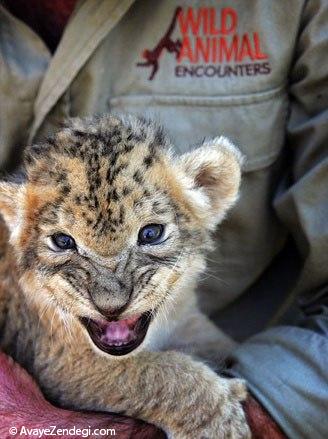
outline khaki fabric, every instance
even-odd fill
[[[209,271],[200,289],[200,305],[224,328],[240,339],[278,322],[293,323],[295,298],[302,297],[302,314],[308,317],[307,330],[325,332],[323,351],[327,350],[328,318],[326,314],[328,259],[328,6],[327,0],[227,1],[171,0],[81,0],[68,24],[57,51],[52,57],[43,43],[35,33],[0,7],[0,167],[8,167],[9,159],[18,158],[25,143],[38,141],[55,130],[66,116],[80,116],[111,111],[146,115],[156,119],[166,127],[179,154],[194,147],[205,138],[225,134],[239,146],[246,158],[239,202],[216,233],[217,248],[209,258]],[[253,381],[253,389],[292,437],[321,437],[311,423],[300,427],[297,416],[299,406],[295,403],[295,417],[291,420],[278,404],[279,397],[268,402],[268,389]],[[290,352],[301,352],[303,347],[310,349],[307,336],[295,326],[295,332],[289,331],[288,347],[276,358],[277,373]],[[253,363],[256,353],[250,354],[245,343],[241,354],[236,356],[240,374],[252,382]],[[152,66],[137,66],[146,62],[145,50],[161,49],[158,54],[158,69],[151,80]],[[304,371],[310,371],[318,365],[317,350],[304,361]],[[180,61],[174,51],[178,40],[185,46]],[[182,8],[182,18],[173,21],[177,6]],[[303,339],[304,343],[296,349],[293,343]],[[264,337],[270,346],[270,338],[280,340],[279,336]],[[163,40],[172,23],[172,32]],[[196,58],[195,48],[202,46]],[[261,362],[261,349],[256,347]]]
[[[0,4],[0,167],[3,168],[8,164],[9,160],[20,155],[23,147],[28,142],[28,134],[34,118],[34,103],[50,59],[50,53],[38,36],[23,23],[11,16]]]
[[[264,294],[277,295],[276,304],[271,298],[272,315],[266,314],[268,321],[276,313],[282,300],[290,292],[272,291],[263,279],[271,268],[273,260],[285,246],[288,233],[294,235],[299,253],[306,262],[299,290],[311,290],[325,281],[327,275],[323,258],[326,248],[325,183],[327,148],[326,112],[327,106],[327,64],[322,61],[327,51],[327,11],[321,1],[304,2],[295,0],[289,2],[290,13],[285,13],[285,2],[236,1],[232,4],[237,19],[234,32],[241,41],[245,34],[249,37],[252,53],[239,62],[224,64],[253,65],[267,63],[270,72],[256,73],[248,69],[237,75],[195,76],[176,75],[177,65],[191,65],[185,56],[179,64],[173,54],[164,49],[159,58],[159,68],[153,80],[149,80],[150,67],[137,67],[144,50],[155,47],[167,30],[177,7],[181,6],[187,20],[188,8],[192,9],[194,30],[198,11],[204,4],[199,1],[138,1],[98,0],[79,2],[53,57],[40,39],[32,30],[1,8],[0,121],[0,162],[3,168],[10,158],[17,159],[26,141],[38,141],[56,129],[65,118],[109,111],[128,112],[149,115],[165,125],[179,154],[195,146],[204,138],[223,134],[231,138],[241,149],[246,159],[239,203],[217,232],[217,250],[210,256],[208,278],[201,288],[201,306],[211,314],[232,304],[249,289],[257,289],[258,279],[265,288]],[[208,1],[208,27],[214,13],[216,38],[220,37],[220,28],[223,8],[231,8],[230,2]],[[198,30],[186,34],[194,44],[196,37],[215,38],[211,32],[205,33],[202,20]],[[280,289],[290,288],[297,274],[295,270],[285,271]],[[182,39],[180,26],[177,22],[171,40]],[[210,66],[217,63],[201,61],[195,64]],[[257,49],[261,59],[252,59]],[[255,51],[254,32],[258,39]],[[232,34],[225,39],[231,41]]]

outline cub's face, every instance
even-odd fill
[[[27,150],[25,161],[26,177],[23,183],[0,183],[0,210],[10,228],[11,240],[17,258],[21,284],[26,295],[33,301],[49,300],[62,311],[78,319],[86,329],[93,343],[101,350],[112,355],[125,355],[137,348],[143,342],[151,322],[165,313],[182,291],[204,268],[204,252],[210,247],[210,233],[236,199],[240,178],[240,154],[225,138],[218,138],[179,158],[175,158],[170,154],[168,141],[160,129],[148,122],[138,118],[105,116],[101,118],[70,121],[69,125],[43,144],[31,147]]]

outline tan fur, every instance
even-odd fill
[[[216,359],[230,351],[234,344],[198,311],[194,290],[198,275],[205,269],[205,252],[211,248],[211,233],[237,198],[240,176],[241,154],[224,138],[215,139],[189,154],[176,158],[171,155],[169,141],[156,126],[144,120],[130,117],[105,116],[101,118],[72,121],[51,140],[28,149],[25,161],[26,179],[21,183],[0,182],[0,210],[10,231],[10,238],[4,225],[0,220],[0,346],[34,374],[48,398],[66,407],[81,409],[122,412],[158,425],[174,438],[246,438],[250,435],[241,404],[246,396],[245,386],[241,380],[219,378],[199,357]],[[79,318],[99,319],[110,312],[121,319],[147,312],[154,313],[144,342],[129,355],[114,357],[98,349],[92,342]],[[168,231],[168,243],[145,248],[136,246],[138,231],[143,225],[152,223],[165,224]],[[54,252],[49,247],[49,236],[58,232],[69,234],[79,244],[76,252]],[[151,279],[146,282],[141,281],[146,268],[152,269]]]

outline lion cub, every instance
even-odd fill
[[[24,176],[19,181],[0,182],[0,210],[9,231],[9,239],[4,239],[6,230],[0,222],[0,243],[0,347],[10,354],[33,374],[48,397],[62,406],[79,409],[120,412],[158,425],[172,438],[249,438],[249,431],[240,402],[247,396],[242,381],[221,378],[206,365],[192,356],[178,351],[184,348],[199,355],[208,345],[227,351],[229,342],[197,309],[194,290],[197,277],[205,269],[205,253],[211,246],[211,233],[236,201],[240,179],[240,152],[226,139],[221,137],[205,143],[199,148],[180,157],[173,157],[169,142],[161,129],[141,118],[107,115],[102,117],[70,120],[66,127],[42,144],[28,147],[24,161]]]

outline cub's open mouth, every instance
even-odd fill
[[[97,321],[82,317],[80,320],[86,328],[94,344],[103,351],[109,354],[117,356],[125,355],[131,352],[139,346],[145,338],[151,320],[151,316],[148,312],[141,315],[135,316],[120,320],[112,321]]]

